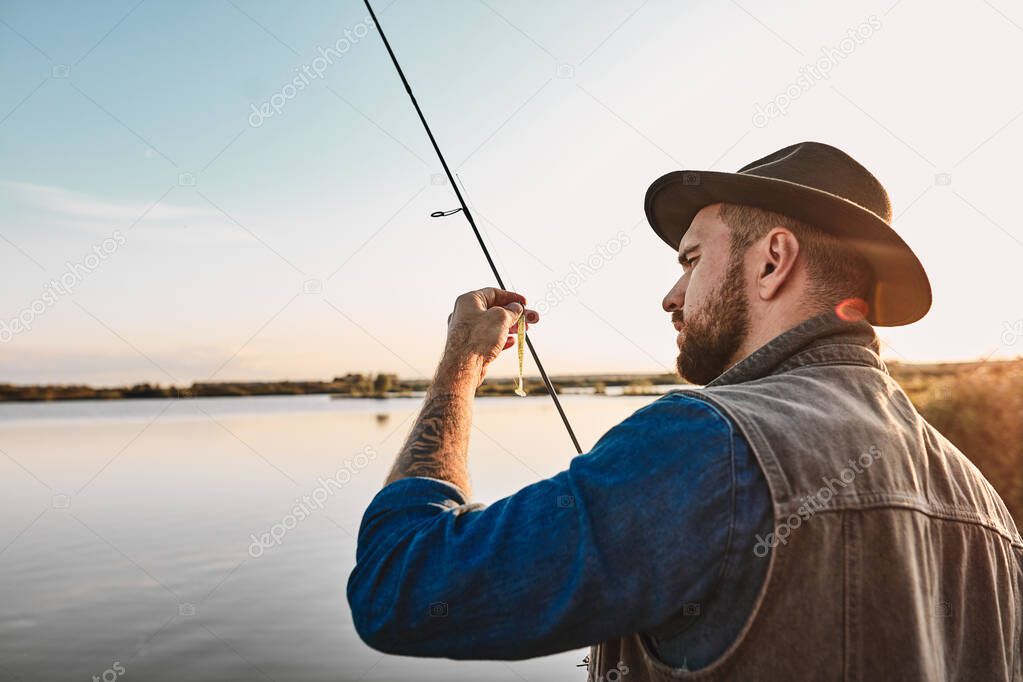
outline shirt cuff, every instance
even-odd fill
[[[389,484],[379,491],[370,503],[369,508],[397,508],[427,504],[441,506],[448,510],[467,504],[467,497],[461,489],[450,482],[435,478],[422,476],[415,476],[400,479]]]

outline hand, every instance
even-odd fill
[[[525,313],[527,324],[539,322],[539,313],[525,308],[526,298],[517,293],[490,287],[466,293],[456,299],[454,310],[448,317],[448,335],[444,358],[460,363],[466,361],[481,363],[479,382],[482,382],[488,364],[497,358],[502,351],[512,347],[515,343],[518,320]]]

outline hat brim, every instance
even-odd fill
[[[648,189],[645,200],[645,211],[650,225],[662,240],[676,250],[697,213],[706,206],[721,202],[754,206],[793,217],[841,238],[860,252],[874,269],[875,283],[866,318],[871,324],[890,327],[909,324],[922,318],[930,308],[932,299],[930,283],[922,265],[911,249],[887,223],[874,213],[840,196],[788,181],[745,174],[708,171],[675,171],[659,178]]]

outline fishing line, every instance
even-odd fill
[[[427,134],[459,203],[459,208],[447,212],[439,211],[432,213],[431,217],[441,217],[461,211],[465,216],[474,234],[499,285],[502,289],[506,288],[472,215],[454,179],[444,156],[414,95],[410,85],[395,55],[369,0],[363,0],[395,68]],[[527,333],[525,337],[526,344],[541,375],[542,379],[577,452],[582,455],[582,450],[561,404],[553,385],[548,376]]]

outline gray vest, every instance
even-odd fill
[[[747,624],[729,649],[709,667],[691,672],[660,663],[642,632],[596,645],[590,651],[589,678],[592,682],[698,680],[1023,680],[1023,542],[1005,505],[976,467],[953,445],[922,418],[879,359],[877,337],[868,322],[846,322],[829,312],[809,319],[769,342],[705,387],[683,391],[718,407],[734,421],[749,443],[768,481],[774,506],[775,531],[753,550],[771,564]]]

